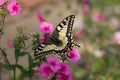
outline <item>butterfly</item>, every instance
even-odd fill
[[[66,55],[66,54],[69,50],[73,50],[71,49],[75,46],[81,47],[79,45],[75,44],[75,41],[74,41],[72,32],[74,20],[75,19],[75,15],[71,15],[67,17],[62,20],[57,26],[49,38],[43,43],[39,44],[39,47],[34,50],[34,54],[35,58],[42,58],[40,57],[45,56],[51,54],[57,54],[61,56],[62,55]]]

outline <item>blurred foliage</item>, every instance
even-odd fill
[[[27,45],[26,44],[29,38],[28,35],[25,34],[25,29],[23,27],[19,27],[17,28],[17,32],[16,36],[13,41],[14,48],[14,52],[15,62],[14,64],[9,63],[9,64],[6,63],[2,64],[2,67],[10,71],[13,71],[13,77],[12,75],[11,80],[22,80],[27,77],[30,79],[31,79],[34,73],[33,70],[34,67],[39,66],[39,63],[41,62],[35,62],[31,55],[29,54],[32,52],[27,50],[31,47],[33,46],[29,44],[29,46]],[[21,57],[25,57],[26,55],[28,59],[28,60],[27,64],[28,63],[27,67],[24,66],[18,63],[20,61],[19,58]],[[36,40],[36,36],[37,36],[38,39],[39,35],[38,35],[34,36],[33,37],[33,38],[36,42],[35,38]],[[33,44],[37,44],[34,42],[33,40]],[[18,71],[20,71],[19,73],[18,75]],[[38,45],[38,42],[37,43]]]
[[[93,21],[92,16],[92,10],[96,10],[96,13],[99,9],[100,11],[100,12],[104,13],[107,7],[113,7],[113,9],[118,5],[120,5],[120,1],[118,0],[90,0],[90,9],[91,13],[87,14],[84,14],[84,22],[85,26],[83,30],[82,36],[78,42],[83,42],[84,47],[82,48],[82,52],[80,48],[81,57],[81,61],[78,64],[77,68],[75,68],[75,73],[74,71],[75,79],[76,80],[120,80],[120,63],[119,65],[120,57],[120,45],[113,42],[114,33],[119,30],[119,26],[118,28],[115,28],[113,25],[111,28],[111,26],[107,24],[108,19],[110,19],[112,15],[113,16],[117,16],[117,17],[119,21],[120,14],[113,14],[109,15],[105,14],[106,18],[109,18],[101,21],[95,22]],[[95,55],[95,51],[96,49],[100,51],[103,55],[98,57],[98,56]],[[78,2],[84,6],[82,0],[77,0]],[[112,10],[113,12],[115,11],[113,10]],[[109,24],[111,24],[110,22]]]

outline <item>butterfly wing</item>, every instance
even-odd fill
[[[71,15],[67,17],[60,23],[59,23],[52,35],[52,37],[55,37],[52,39],[58,39],[62,41],[63,41],[65,36],[67,39],[71,37],[73,25],[75,17],[74,15]]]
[[[34,54],[36,58],[46,55],[54,53],[60,53],[62,49],[64,49],[68,42],[72,40],[71,33],[72,35],[72,29],[75,16],[73,15],[71,15],[69,16],[64,19],[63,20],[63,21],[59,23],[57,27],[55,29],[50,38],[49,37],[47,41],[45,41],[45,43],[40,44],[40,46],[36,49]]]

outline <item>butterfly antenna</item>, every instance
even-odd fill
[[[74,45],[80,48],[82,48],[80,46],[74,43]]]

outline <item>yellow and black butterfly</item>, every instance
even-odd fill
[[[74,15],[71,15],[69,16],[64,19],[63,20],[63,21],[59,23],[57,27],[55,29],[51,36],[51,37],[48,38],[47,41],[46,41],[43,43],[39,44],[39,47],[38,48],[34,50],[34,54],[35,58],[39,58],[46,55],[52,54],[65,55],[65,53],[67,53],[70,49],[71,51],[74,45],[75,47],[75,45],[79,47],[80,47],[79,45],[75,44],[72,33],[72,30],[75,17]]]

